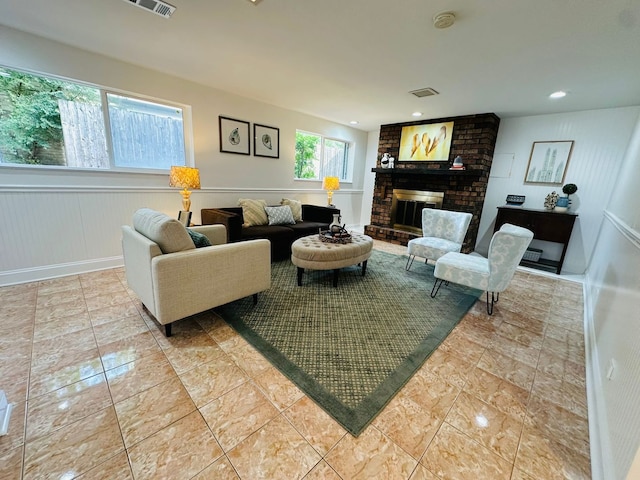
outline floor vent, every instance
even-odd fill
[[[159,0],[123,0],[129,3],[134,4],[139,7],[152,12],[156,14],[165,18],[170,18],[176,9],[176,7],[166,3]]]
[[[436,95],[440,94],[435,89],[431,88],[423,88],[425,89],[421,89],[409,92],[409,93],[414,95],[417,97],[423,97]]]

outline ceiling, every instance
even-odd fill
[[[15,28],[260,101],[345,124],[357,119],[360,130],[375,130],[382,124],[413,121],[412,111],[424,112],[423,119],[493,112],[501,118],[614,107],[640,105],[640,0],[485,0],[264,0],[256,6],[246,0],[169,0],[177,9],[169,20],[120,0],[0,0],[0,23]],[[432,17],[444,11],[454,11],[457,22],[447,29],[435,29]],[[407,92],[427,87],[435,88],[440,95],[418,98]],[[558,89],[570,92],[564,99],[552,100],[547,96]]]

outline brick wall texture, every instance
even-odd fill
[[[462,251],[467,253],[473,250],[476,241],[500,120],[495,114],[490,113],[457,117],[453,117],[381,126],[378,150],[378,158],[370,225],[365,225],[365,233],[374,238],[405,246],[409,240],[418,236],[412,233],[393,229],[391,223],[392,189],[402,189],[444,192],[443,209],[448,210],[470,212],[473,216]],[[449,161],[444,162],[416,161],[397,161],[399,150],[402,127],[430,123],[440,123],[454,121]],[[396,159],[395,168],[379,171],[381,157],[386,152]],[[461,156],[466,168],[465,172],[448,171],[457,156]]]

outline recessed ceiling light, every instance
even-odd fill
[[[419,117],[423,115],[423,113],[421,112],[414,112],[413,111],[412,116],[417,117]]]
[[[258,5],[256,4],[260,3],[261,0],[248,0],[255,5]]]
[[[567,92],[563,91],[557,91],[549,95],[549,98],[556,99],[562,98],[566,96],[567,94]]]
[[[358,125],[359,123],[358,121],[353,120],[349,122],[351,125]]]

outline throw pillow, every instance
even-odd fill
[[[264,225],[268,225],[268,218],[265,211],[266,201],[264,200],[240,199],[238,203],[242,208],[244,222],[242,226],[246,227]]]
[[[288,205],[291,209],[293,217],[296,222],[302,221],[302,203],[299,201],[293,199],[283,198],[280,203],[283,205]]]
[[[172,253],[196,248],[194,244],[186,230],[185,226],[176,219],[174,219],[163,213],[146,208],[142,208],[135,212],[133,218],[133,225],[135,230],[154,242],[157,243],[163,253]]]
[[[293,216],[291,208],[287,205],[283,205],[285,206],[265,207],[265,208],[269,221],[269,225],[290,225],[296,223]]]
[[[188,232],[196,248],[206,247],[212,245],[206,235],[195,231],[187,227],[187,232]]]

